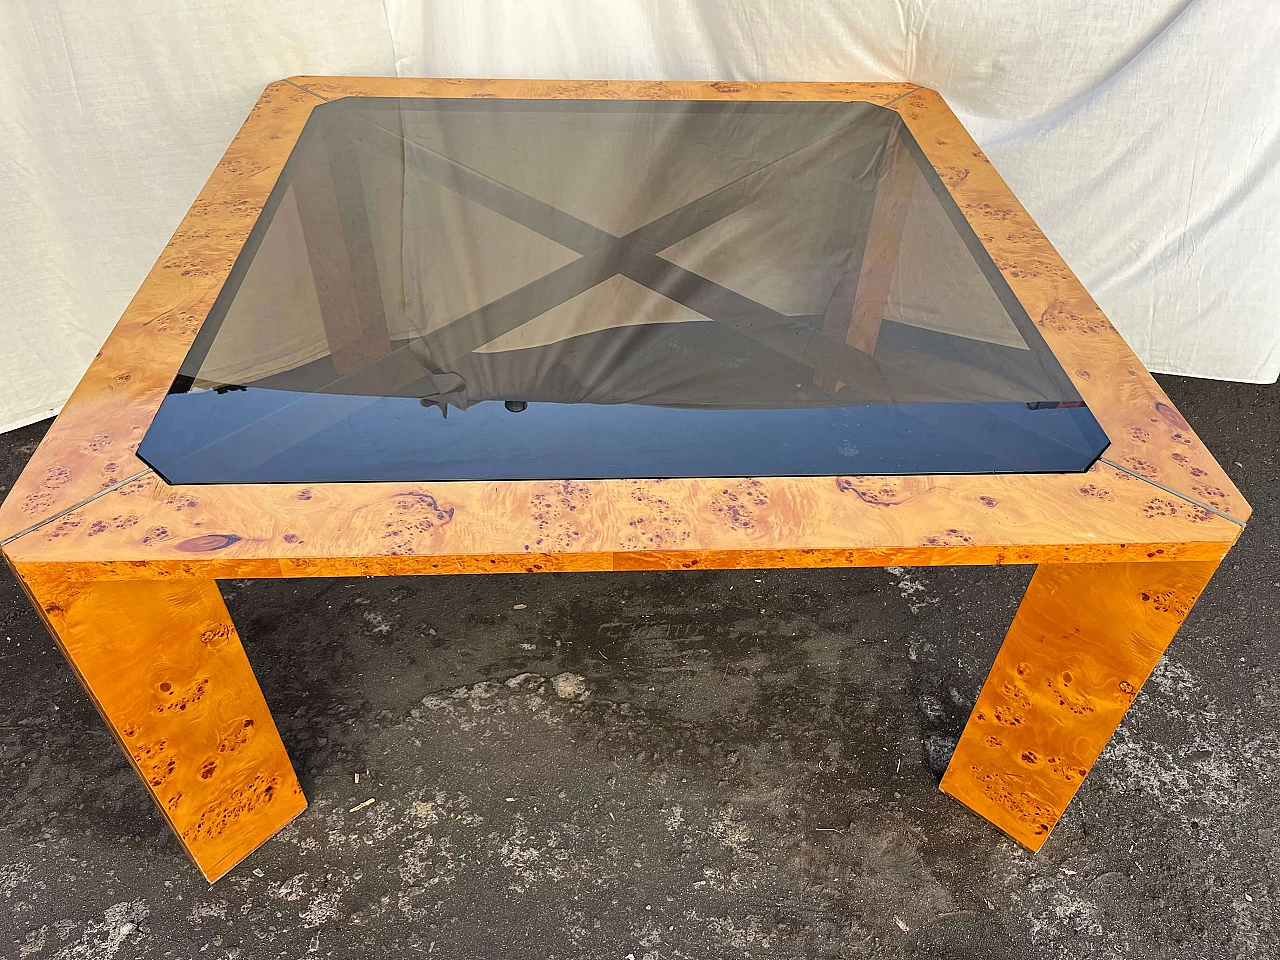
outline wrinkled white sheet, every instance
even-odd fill
[[[381,0],[173,0],[0,0],[0,285],[0,430],[37,420],[60,408],[145,276],[267,82],[304,72],[387,74],[393,71],[392,45]]]
[[[1261,382],[1280,375],[1280,234],[1271,223],[1280,207],[1280,6],[1272,0],[984,0],[419,0],[180,0],[162,5],[140,0],[18,0],[0,6],[0,210],[0,430],[48,415],[64,401],[266,82],[294,74],[829,80],[908,80],[939,89],[1144,362],[1153,370]]]

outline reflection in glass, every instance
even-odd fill
[[[1107,445],[1105,436],[895,113],[872,105],[839,103],[532,101],[347,98],[317,108],[138,453],[170,482],[504,479],[1067,471],[1086,469]]]

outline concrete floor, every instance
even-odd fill
[[[1280,388],[1162,378],[1167,389],[1252,502],[1256,515],[1041,854],[1033,857],[936,789],[940,774],[1031,572],[1030,568],[896,569],[223,582],[222,587],[311,803],[304,815],[213,888],[188,863],[7,571],[0,584],[0,958],[223,957],[668,958],[672,957],[1187,958],[1280,957],[1279,849],[1280,669],[1277,654]],[[0,494],[15,478],[48,423],[0,436]]]

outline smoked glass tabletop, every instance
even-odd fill
[[[1073,472],[1087,469],[1106,447],[1107,438],[896,113],[867,103],[781,102],[553,101],[346,98],[316,108],[140,447],[139,456],[171,483],[480,480]]]

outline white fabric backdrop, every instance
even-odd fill
[[[806,0],[581,0],[182,0],[162,5],[143,0],[11,0],[0,7],[0,210],[0,430],[53,413],[66,398],[266,82],[298,73],[639,78],[909,80],[939,89],[1121,331],[1152,370],[1268,383],[1280,373],[1280,233],[1271,224],[1280,203],[1280,6],[1271,0]]]
[[[0,430],[42,418],[59,409],[142,281],[267,82],[304,72],[387,74],[394,70],[388,23],[380,0],[209,0],[0,0],[0,259]]]

